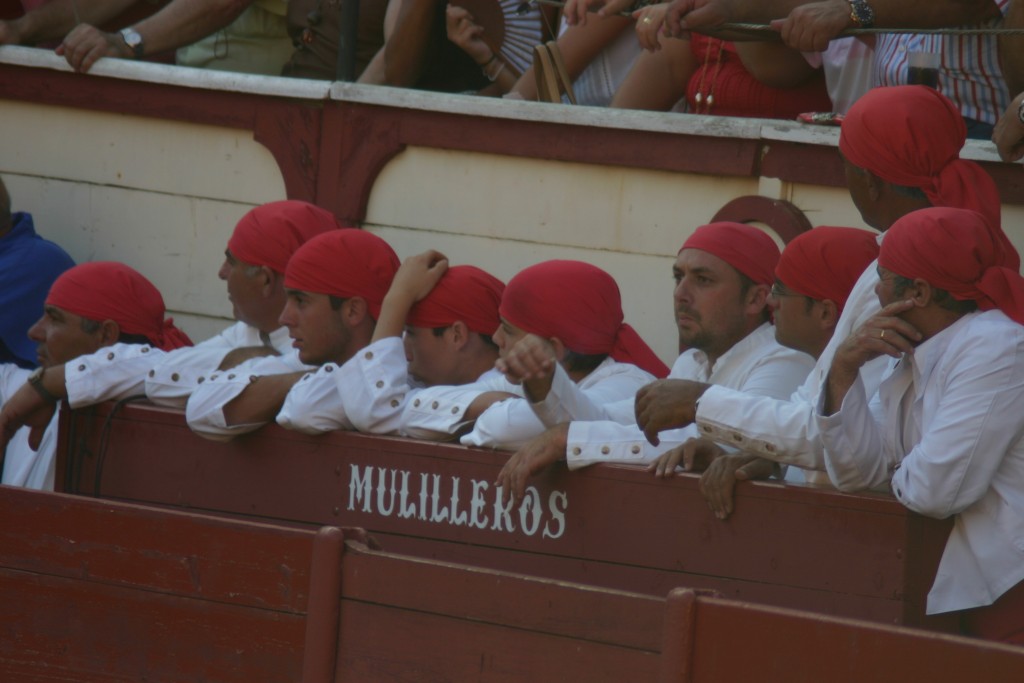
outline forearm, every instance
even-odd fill
[[[260,376],[236,397],[225,405],[223,410],[226,425],[230,427],[245,424],[265,423],[274,420],[291,388],[305,373],[298,372],[281,375]]]
[[[993,0],[867,0],[875,15],[875,27],[915,27],[928,28],[971,24],[998,16],[999,12]],[[785,17],[795,8],[810,3],[805,0],[772,0],[756,3],[742,0],[734,3],[730,21],[741,23],[766,23],[772,20]]]
[[[1001,35],[999,39],[999,50],[1003,73],[1011,96],[1014,96],[1024,90],[1024,35]],[[1004,24],[1004,28],[1024,29],[1024,0],[1012,0],[1006,15]]]
[[[96,25],[106,23],[135,3],[137,0],[53,0],[36,8],[10,23],[11,27],[17,33],[16,42],[20,44],[32,45],[43,42],[59,41],[79,23],[87,23]]]
[[[735,46],[739,57],[744,66],[751,75],[760,82],[772,88],[792,88],[800,86],[816,73],[816,69],[812,68],[801,52],[780,43],[758,42],[736,42]]]
[[[135,29],[143,38],[146,54],[153,54],[179,48],[192,43],[228,25],[250,5],[253,0],[174,0],[160,11],[135,25]]]
[[[384,48],[384,83],[392,86],[408,87],[416,83],[422,72],[424,55],[430,40],[430,32],[434,27],[437,4],[437,0],[402,0],[392,32],[387,36]]]

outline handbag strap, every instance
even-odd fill
[[[534,46],[534,72],[536,83],[538,101],[553,103],[561,102],[561,94],[559,90],[558,76],[547,46],[543,44]]]
[[[572,80],[569,76],[559,48],[556,41],[551,40],[546,45],[550,54],[550,59],[554,66],[559,78],[559,89],[565,93],[571,104],[575,105],[577,102],[572,84]]]

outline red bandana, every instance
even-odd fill
[[[61,275],[51,287],[46,304],[94,321],[112,320],[119,325],[121,332],[145,336],[157,349],[168,350],[193,344],[188,337],[173,325],[173,319],[164,320],[165,306],[161,295],[152,283],[132,268],[118,262],[92,262],[75,266]]]
[[[309,239],[326,231],[345,227],[330,212],[306,202],[288,200],[268,203],[252,209],[238,222],[228,243],[228,249],[235,258],[251,265],[266,266],[279,273],[284,273],[289,259],[298,248]]]
[[[471,331],[490,336],[500,326],[499,307],[505,286],[501,281],[482,270],[473,266],[464,265],[450,267],[430,293],[412,308],[407,318],[407,324],[411,326],[433,328],[447,327],[458,321],[463,321]]]
[[[698,227],[696,231],[687,239],[680,250],[689,249],[696,249],[707,252],[721,259],[756,283],[770,286],[774,281],[774,272],[780,256],[779,250],[772,238],[758,228],[744,224],[728,222],[720,222]]]
[[[666,377],[668,369],[633,329],[624,323],[619,289],[612,276],[595,266],[577,261],[555,260],[541,263],[524,269],[509,281],[502,298],[500,312],[502,317],[516,327],[545,338],[558,338],[569,350],[583,354],[607,354],[617,361],[632,363],[659,377]]]
[[[879,250],[876,235],[865,230],[855,228],[822,226],[801,234],[786,245],[775,271],[776,278],[794,292],[818,300],[830,300],[837,304],[841,313],[851,290],[861,275],[878,256]]]
[[[852,164],[894,185],[920,188],[933,205],[972,209],[981,213],[995,225],[1000,225],[1000,197],[994,181],[978,164],[958,158],[966,139],[966,127],[958,108],[938,91],[923,85],[873,88],[861,97],[849,110],[842,125],[839,146],[844,157]]]
[[[882,244],[878,263],[884,268],[904,278],[918,278],[947,291],[957,300],[975,300],[981,310],[999,309],[1016,322],[1024,325],[1024,282],[1015,265],[1009,265],[1003,242],[1005,236],[979,213],[970,210],[946,208],[929,208],[910,213],[896,221],[887,232]]]
[[[285,275],[285,288],[335,296],[340,298],[359,297],[365,299],[373,319],[378,319],[383,299],[400,264],[395,252],[385,241],[373,234],[359,229],[344,228],[317,235],[301,246],[289,260]]]

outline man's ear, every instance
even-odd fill
[[[450,336],[451,341],[457,350],[461,350],[468,342],[472,333],[463,321],[457,321],[448,327],[445,334]]]
[[[285,277],[267,266],[260,266],[260,271],[257,277],[261,278],[261,292],[264,298],[272,298],[284,290],[283,281]]]
[[[823,329],[830,329],[834,328],[841,314],[838,305],[833,301],[828,299],[818,300],[818,319]]]
[[[551,344],[556,358],[558,362],[562,362],[567,354],[568,350],[564,343],[558,337],[553,337],[548,340]]]
[[[765,309],[770,291],[770,286],[762,284],[757,284],[748,288],[746,296],[746,306],[751,309],[751,314],[758,314]]]
[[[881,197],[885,188],[889,184],[867,169],[863,169],[865,176],[865,185],[869,198],[873,201],[878,201]]]
[[[901,299],[914,301],[915,307],[925,307],[934,301],[935,290],[930,283],[920,278],[916,278],[911,285],[906,288],[901,295]]]
[[[100,343],[100,348],[116,344],[120,337],[120,328],[118,323],[112,320],[107,319],[102,322],[98,331],[99,335],[98,339]]]
[[[370,315],[367,303],[365,299],[356,295],[345,300],[339,312],[346,324],[350,327],[356,327],[364,322]]]

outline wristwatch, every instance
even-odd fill
[[[133,27],[127,27],[119,31],[120,36],[125,43],[131,50],[135,59],[142,59],[144,52],[144,45],[142,37]]]
[[[46,367],[40,366],[29,375],[27,380],[29,385],[45,400],[52,403],[57,403],[60,399],[47,390],[43,383]]]
[[[867,0],[848,0],[851,8],[850,18],[856,27],[863,28],[870,28],[874,26],[875,15],[873,10],[867,2]]]

